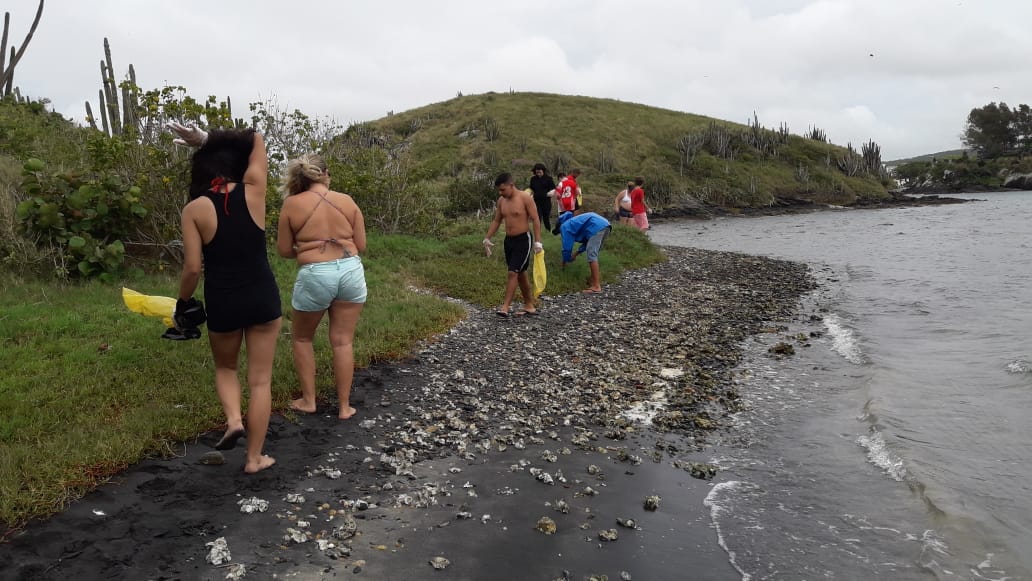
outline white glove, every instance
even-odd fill
[[[492,254],[491,247],[495,246],[489,239],[485,238],[482,242],[485,250],[486,256],[490,257]]]
[[[208,135],[205,131],[193,125],[186,126],[174,121],[167,123],[166,127],[178,136],[173,141],[174,144],[191,147],[199,147],[203,146],[207,139]]]
[[[534,242],[533,246],[535,254],[536,253],[544,252],[543,251],[543,244],[540,242]]]

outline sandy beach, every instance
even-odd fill
[[[213,432],[180,444],[178,457],[142,461],[61,513],[12,533],[0,548],[0,579],[471,579],[740,579],[717,542],[703,499],[720,476],[705,475],[707,432],[723,428],[738,399],[731,378],[742,340],[752,334],[776,332],[778,322],[793,316],[799,297],[813,286],[805,265],[729,253],[667,248],[669,262],[629,273],[598,295],[545,297],[540,315],[501,319],[490,309],[471,309],[467,320],[417,349],[409,360],[357,371],[353,401],[359,415],[343,423],[336,419],[336,402],[323,402],[317,414],[273,418],[265,450],[278,461],[272,469],[250,477],[242,473],[243,447],[225,453],[225,464],[202,464],[219,434]],[[648,497],[656,497],[655,511],[644,507]]]

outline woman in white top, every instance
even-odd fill
[[[621,191],[614,200],[614,212],[616,213],[621,224],[630,225],[634,224],[631,210],[631,201],[630,192],[635,186],[634,182],[627,182],[627,188]]]

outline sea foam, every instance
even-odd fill
[[[735,490],[743,485],[738,481],[727,481],[715,484],[705,498],[703,504],[710,509],[711,525],[717,533],[718,545],[727,553],[731,566],[742,575],[742,581],[751,581],[752,576],[743,570],[737,562],[736,552],[730,549],[727,543],[720,524],[720,517],[726,512],[729,501],[728,496]]]
[[[859,436],[856,443],[867,450],[867,457],[870,462],[881,469],[892,478],[897,481],[901,482],[905,481],[907,473],[903,460],[890,452],[886,443],[880,432],[875,431],[869,436]]]
[[[834,314],[825,315],[823,322],[829,333],[832,339],[832,350],[834,351],[850,362],[857,365],[861,365],[865,363],[864,357],[854,333],[851,329],[844,324],[840,317]]]
[[[1024,360],[1017,360],[1010,363],[1006,366],[1006,370],[1011,373],[1018,374],[1025,374],[1032,373],[1032,362]]]

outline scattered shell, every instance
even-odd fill
[[[587,471],[589,475],[593,475],[594,476],[600,474],[601,474],[602,470],[596,465],[592,464],[587,467]]]
[[[246,576],[246,569],[244,565],[240,563],[234,563],[228,567],[227,573],[225,577],[226,581],[238,581]]]
[[[659,372],[659,377],[665,379],[678,379],[684,375],[684,370],[676,368],[662,368]]]
[[[659,503],[661,499],[659,495],[651,495],[646,497],[645,498],[643,504],[645,510],[654,511],[658,509]]]
[[[692,476],[698,479],[711,479],[717,474],[717,466],[710,464],[689,462],[686,468]]]
[[[344,540],[352,538],[357,533],[357,522],[351,514],[345,514],[343,521],[341,524],[334,528],[331,534],[333,538],[340,540]]]
[[[225,537],[219,537],[213,541],[205,543],[205,547],[211,547],[205,560],[209,563],[217,566],[232,560]]]
[[[284,500],[288,503],[293,504],[301,504],[305,503],[305,498],[302,494],[294,493],[290,493],[286,495]]]
[[[636,521],[629,519],[617,518],[616,520],[617,524],[623,527],[633,529],[637,527]]]
[[[568,504],[565,500],[561,499],[554,502],[554,509],[559,512],[564,514],[568,514],[570,512],[570,508]]]
[[[616,541],[618,537],[618,531],[615,529],[607,529],[598,532],[598,537],[601,541],[608,542]]]
[[[626,571],[621,571],[620,574],[620,579],[623,581],[632,581],[632,577],[630,573]]]
[[[324,554],[329,558],[335,560],[345,559],[351,556],[351,548],[346,545],[337,545],[324,550]]]
[[[283,538],[284,541],[291,541],[298,544],[307,542],[309,539],[308,534],[300,530],[292,528],[288,528]]]
[[[255,512],[265,512],[268,508],[269,504],[268,501],[255,497],[250,497],[248,498],[242,499],[237,503],[240,507],[240,512],[246,514],[251,514]]]
[[[438,557],[431,558],[429,562],[435,570],[442,570],[449,566],[452,563],[446,558],[438,556]]]
[[[224,455],[219,451],[210,451],[205,453],[199,458],[198,463],[205,465],[223,465],[226,461]]]
[[[546,516],[542,516],[537,522],[535,528],[539,531],[547,535],[551,535],[555,533],[557,529],[557,526],[554,520]]]

